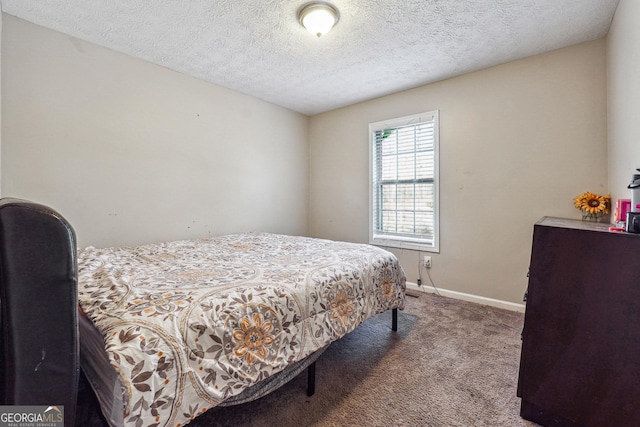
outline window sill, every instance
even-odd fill
[[[377,238],[370,238],[369,244],[376,246],[378,246],[418,251],[422,252],[439,253],[439,249],[436,245],[415,241],[403,239]]]

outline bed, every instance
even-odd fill
[[[80,338],[80,358],[83,371],[97,396],[106,419],[113,426],[182,426],[212,407],[246,402],[264,395],[290,379],[315,361],[326,347],[378,313],[391,310],[395,316],[404,305],[405,275],[396,258],[385,250],[368,245],[265,233],[245,233],[195,240],[189,240],[116,248],[83,248],[77,252],[77,274]]]

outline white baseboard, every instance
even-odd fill
[[[525,304],[521,304],[489,298],[455,291],[438,288],[438,293],[442,296],[481,304],[524,313],[525,311]],[[407,291],[430,293],[436,293],[435,289],[430,286],[419,286],[415,283],[407,282]]]

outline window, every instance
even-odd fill
[[[435,252],[439,251],[438,220],[438,147],[439,143],[438,130],[439,124],[438,111],[434,111],[381,122],[369,124],[370,139],[370,166],[371,170],[370,191],[370,244]]]

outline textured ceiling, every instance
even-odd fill
[[[331,0],[340,12],[340,20],[333,31],[319,39],[306,32],[296,21],[296,12],[306,0],[1,0],[2,11],[33,23],[62,32],[237,91],[310,115],[551,50],[606,36],[619,0]]]

